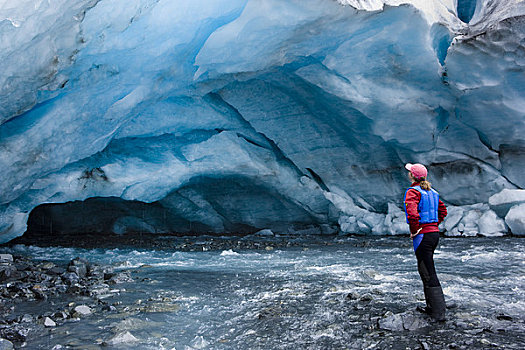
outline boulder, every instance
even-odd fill
[[[494,210],[499,217],[505,217],[511,208],[517,204],[525,203],[525,190],[521,189],[504,189],[496,194],[492,195],[489,199],[489,204],[492,210]]]
[[[521,236],[525,236],[525,203],[516,205],[511,208],[507,214],[505,218],[505,222],[509,227],[513,235]]]
[[[491,237],[502,236],[508,233],[508,229],[503,219],[493,210],[486,204],[478,203],[476,204],[459,207],[451,206],[447,208],[448,214],[444,221],[445,235],[448,236],[460,236],[473,237],[478,235],[482,236]]]
[[[506,227],[505,222],[501,218],[497,216],[495,212],[491,210],[489,210],[482,214],[478,222],[479,232],[481,236],[491,237],[502,236],[508,231]]]
[[[14,349],[13,344],[9,341],[5,339],[0,338],[0,350],[10,350]]]

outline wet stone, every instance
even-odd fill
[[[412,331],[423,328],[429,326],[429,323],[424,319],[417,315],[412,312],[403,313],[388,315],[385,317],[378,320],[378,324],[379,328],[392,331],[399,331],[408,330]]]
[[[29,331],[28,329],[15,325],[14,327],[1,329],[0,332],[0,337],[16,343],[21,343],[25,342]]]
[[[15,271],[16,273],[17,271],[17,270],[15,266],[10,264],[8,265],[0,265],[0,282],[3,282],[16,277]]]
[[[87,287],[78,283],[76,283],[72,285],[66,290],[70,293],[77,294],[86,294],[87,288]]]
[[[44,326],[47,327],[56,327],[56,322],[54,322],[51,318],[47,317],[44,320]]]
[[[23,261],[15,261],[14,265],[18,271],[22,271],[31,270],[32,266],[32,265],[27,262]]]
[[[106,305],[101,309],[104,311],[110,311],[112,312],[117,311],[116,307],[112,305]]]
[[[63,311],[58,311],[53,314],[53,317],[56,319],[66,319],[68,318],[67,314]]]
[[[128,331],[126,331],[118,333],[103,343],[106,345],[115,345],[133,343],[138,341],[139,340]]]
[[[79,282],[80,278],[79,277],[76,273],[72,272],[66,272],[68,273],[64,273],[61,277],[64,282],[69,285],[72,285],[78,282]]]
[[[118,272],[120,273],[112,274],[111,273],[111,277],[108,279],[107,283],[112,285],[117,284],[131,282],[133,282],[133,279],[131,277],[129,272]]]
[[[4,262],[12,263],[13,261],[14,260],[12,255],[10,254],[0,254],[0,263],[6,263]]]
[[[85,260],[80,258],[76,258],[72,260],[71,261],[68,266],[68,271],[76,273],[80,278],[82,278],[86,277],[88,269],[88,262]]]
[[[45,300],[47,299],[47,295],[46,292],[47,288],[37,284],[38,285],[34,285],[31,289],[36,298],[41,300]]]
[[[13,345],[9,340],[3,339],[0,338],[0,350],[12,350],[14,348]]]
[[[93,265],[89,265],[88,268],[87,275],[90,279],[99,280],[104,280],[106,275],[106,274],[110,274],[113,273],[113,269],[111,267],[107,266]],[[110,278],[108,275],[108,279]]]
[[[45,261],[36,266],[42,269],[47,270],[49,270],[55,267],[56,265],[54,263],[46,261]]]
[[[360,299],[361,296],[357,293],[353,292],[351,292],[347,294],[346,297],[347,300],[356,300]]]
[[[50,268],[48,271],[48,273],[55,275],[61,275],[67,271],[63,268],[55,266],[55,267]]]
[[[81,278],[85,277],[87,273],[87,268],[84,266],[69,266],[68,269],[68,271],[74,273]]]
[[[369,302],[373,300],[373,299],[372,295],[368,294],[365,294],[359,298],[359,301],[362,302]]]
[[[9,254],[4,256],[0,264],[0,273],[3,279],[0,283],[0,337],[18,346],[26,346],[31,349],[31,344],[23,345],[27,340],[28,333],[57,326],[57,320],[78,320],[82,317],[93,314],[93,310],[88,305],[80,305],[75,308],[75,303],[70,303],[69,308],[65,310],[53,310],[55,302],[41,304],[43,308],[37,307],[39,316],[31,314],[18,315],[13,312],[17,304],[23,301],[45,300],[52,296],[58,296],[64,293],[74,293],[92,297],[96,301],[103,297],[115,295],[110,289],[108,284],[103,283],[104,274],[109,273],[113,283],[119,283],[132,281],[129,272],[123,271],[115,274],[111,266],[92,265],[82,259],[74,259],[67,265],[67,269],[49,261],[36,261],[20,256],[14,256],[12,262]],[[108,311],[116,311],[115,307],[111,306]],[[121,288],[117,292],[126,291]]]
[[[92,312],[91,308],[85,305],[78,305],[80,306],[76,306],[73,310],[73,316],[75,317],[86,316],[91,314]]]
[[[25,314],[21,317],[20,322],[23,323],[32,323],[34,320],[33,316],[29,314]]]

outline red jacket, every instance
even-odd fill
[[[447,210],[445,206],[441,200],[439,200],[438,209],[438,223],[432,223],[420,224],[419,222],[420,218],[418,210],[418,205],[421,198],[421,194],[415,189],[411,188],[407,190],[405,201],[406,211],[411,233],[416,233],[420,227],[421,229],[420,233],[436,232],[440,232],[438,226],[444,219],[447,215]],[[419,185],[417,183],[413,183],[411,187]]]

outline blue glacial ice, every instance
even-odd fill
[[[400,205],[407,182],[403,163],[418,162],[430,165],[430,179],[453,213],[444,225],[449,235],[499,235],[509,232],[525,235],[522,193],[525,182],[525,117],[525,1],[329,0],[288,1],[268,0],[175,1],[149,0],[34,1],[0,2],[0,160],[0,242],[23,235],[29,219],[37,230],[48,230],[48,220],[54,224],[53,232],[92,231],[123,233],[132,231],[161,232],[253,232],[266,228],[276,231],[296,232],[400,234],[407,231]],[[505,208],[488,200],[495,195],[507,198]]]

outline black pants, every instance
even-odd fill
[[[435,269],[433,257],[434,252],[438,244],[439,240],[439,232],[431,232],[429,233],[425,233],[423,238],[420,244],[417,248],[415,252],[417,258],[418,266],[418,271],[423,282],[424,287],[436,287],[440,285]]]

